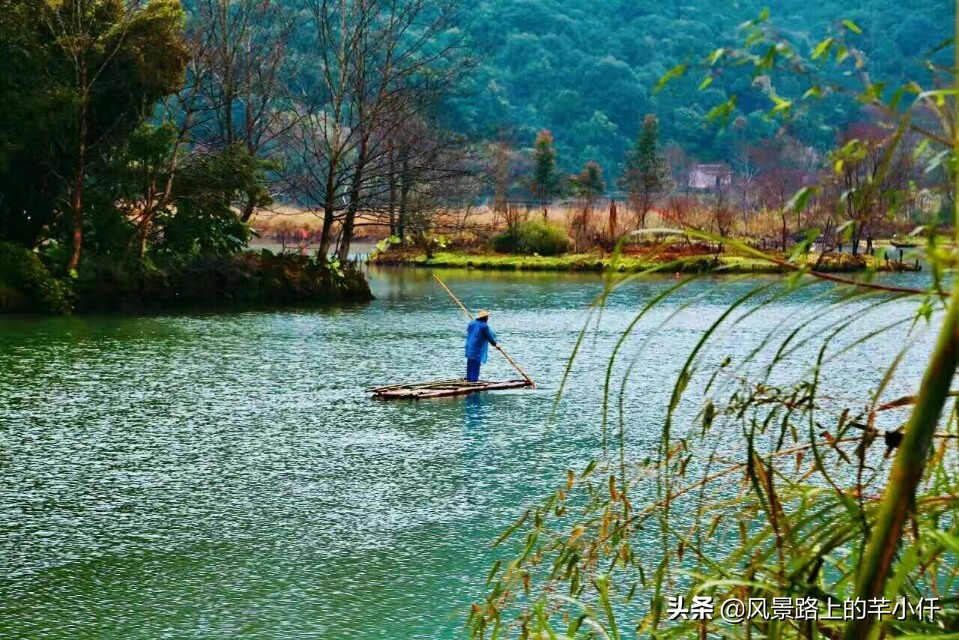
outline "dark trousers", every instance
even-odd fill
[[[478,359],[467,359],[467,368],[466,381],[475,382],[479,380],[481,361]]]

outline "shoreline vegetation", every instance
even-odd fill
[[[623,240],[617,251],[617,239],[597,233],[585,239],[569,232],[558,224],[524,221],[505,228],[458,233],[447,236],[424,236],[402,240],[396,237],[381,241],[366,261],[371,265],[500,271],[628,273],[657,269],[667,273],[768,274],[786,273],[799,266],[826,273],[850,273],[868,271],[898,272],[922,270],[919,254],[888,241],[871,242],[867,253],[842,252],[842,248],[814,251],[807,245],[803,251],[786,252],[762,247],[761,251],[749,252],[750,238],[727,237],[708,242],[683,234],[671,235],[650,231],[648,235]]]
[[[6,243],[0,243],[0,313],[33,313],[68,315],[72,313],[141,313],[207,310],[213,311],[271,307],[310,306],[349,302],[365,302],[373,299],[367,280],[357,262],[320,261],[315,257],[259,250],[244,251],[228,256],[209,256],[159,267],[138,262],[124,263],[101,259],[89,261],[76,277],[56,277],[40,254]]]
[[[429,257],[423,253],[405,250],[378,253],[369,259],[369,263],[378,266],[396,266],[501,271],[582,272],[609,272],[630,273],[661,267],[666,272],[730,274],[782,274],[792,270],[779,264],[746,256],[732,255],[695,254],[678,259],[668,260],[631,256],[618,256],[598,252],[567,254],[560,256],[547,256],[458,251],[438,252]],[[871,270],[885,272],[921,271],[922,265],[917,261],[905,262],[880,260],[872,256],[851,256],[847,254],[826,255],[817,265],[817,256],[810,256],[805,265],[823,273],[851,273]]]

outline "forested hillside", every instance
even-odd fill
[[[741,139],[756,141],[775,133],[777,126],[761,116],[770,105],[760,91],[749,89],[750,76],[733,72],[715,79],[706,91],[697,90],[703,76],[694,73],[656,94],[653,87],[671,67],[722,46],[738,43],[737,27],[769,7],[772,23],[800,47],[810,51],[825,35],[836,32],[847,18],[863,29],[853,42],[868,56],[866,70],[875,79],[899,80],[923,74],[919,60],[948,36],[949,5],[935,0],[859,0],[854,2],[785,0],[716,0],[643,2],[634,0],[583,2],[576,0],[485,0],[465,8],[468,27],[478,51],[482,67],[469,78],[469,89],[450,114],[455,128],[488,138],[505,137],[521,148],[531,146],[537,131],[548,128],[554,135],[562,169],[577,172],[588,160],[596,160],[612,175],[618,175],[626,149],[634,144],[644,113],[654,113],[659,117],[664,143],[675,142],[687,155],[700,160],[728,159]],[[791,133],[822,149],[835,141],[835,129],[857,118],[856,106],[832,100],[827,110],[798,118]],[[739,126],[724,133],[704,125],[703,116],[729,93],[739,94]]]

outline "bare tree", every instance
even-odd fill
[[[289,84],[296,75],[286,51],[296,28],[296,16],[286,3],[269,0],[198,0],[190,18],[195,60],[193,80],[197,85],[204,115],[192,124],[199,144],[216,150],[240,149],[254,159],[267,160],[277,155],[276,141],[295,120],[289,117]],[[247,222],[264,196],[251,188],[243,202],[239,203],[241,219]]]
[[[782,251],[786,251],[790,240],[790,200],[807,181],[808,175],[794,163],[796,153],[795,146],[789,139],[768,139],[764,144],[753,147],[752,156],[759,172],[755,180],[760,202],[766,210],[778,212],[780,223],[778,243]],[[797,216],[795,229],[799,229],[801,225],[800,212]]]
[[[488,172],[493,186],[493,202],[492,209],[494,213],[494,223],[505,216],[507,211],[507,199],[510,186],[516,180],[516,176],[511,173],[515,152],[507,141],[499,141],[490,145],[489,152]]]
[[[470,200],[477,192],[476,175],[478,162],[471,156],[463,139],[444,130],[431,121],[415,118],[407,120],[404,126],[396,129],[391,139],[398,152],[395,157],[387,157],[388,162],[399,161],[387,168],[387,175],[396,177],[398,188],[398,197],[395,204],[397,234],[403,237],[409,230],[424,234],[430,225],[429,216],[431,212],[445,211]],[[383,172],[374,170],[374,176]]]
[[[864,238],[869,244],[885,214],[899,206],[901,198],[912,175],[913,170],[911,157],[905,144],[893,144],[894,136],[878,125],[861,123],[852,126],[844,132],[840,140],[844,145],[834,156],[834,166],[839,168],[835,180],[838,185],[840,202],[851,241],[851,250],[854,255],[859,254],[859,246]]]
[[[456,3],[450,0],[398,0],[387,4],[370,0],[307,0],[317,34],[313,54],[317,71],[318,98],[300,101],[301,120],[295,134],[297,150],[294,175],[290,181],[301,203],[323,214],[320,254],[327,255],[332,244],[334,224],[339,224],[340,232],[337,254],[342,261],[348,258],[359,215],[385,210],[394,212],[396,232],[401,233],[413,183],[423,175],[422,167],[443,155],[420,134],[432,108],[447,94],[464,67],[461,61],[462,37],[453,28],[459,15]]]
[[[719,260],[719,255],[724,251],[725,239],[730,235],[735,218],[735,209],[729,204],[730,197],[731,185],[721,181],[717,184],[716,201],[712,211],[712,223],[714,224],[716,232],[720,239],[715,245],[714,260],[714,264],[718,264]]]
[[[743,232],[746,233],[748,229],[749,216],[755,206],[753,201],[756,185],[756,180],[760,173],[758,164],[755,159],[754,149],[742,144],[737,146],[732,165],[736,175],[735,186],[739,193],[739,203],[743,226]]]

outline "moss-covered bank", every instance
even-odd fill
[[[307,256],[248,251],[227,257],[198,258],[182,265],[171,265],[161,268],[121,263],[104,258],[87,258],[75,278],[55,277],[39,255],[21,247],[0,242],[0,312],[24,312],[65,314],[73,312],[159,312],[183,310],[209,310],[318,305],[339,302],[359,302],[371,300],[372,296],[366,277],[356,264],[328,264]]]

